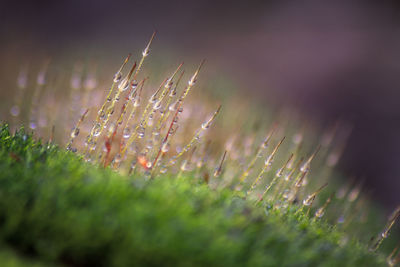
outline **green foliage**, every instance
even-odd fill
[[[384,266],[384,261],[379,255],[369,253],[367,249],[354,241],[344,242],[345,235],[326,224],[309,218],[292,206],[285,210],[256,207],[228,189],[211,190],[206,184],[189,177],[181,178],[162,176],[150,181],[140,177],[124,176],[109,169],[103,169],[84,162],[72,152],[66,152],[53,145],[35,141],[22,130],[10,136],[8,126],[2,126],[0,133],[0,243],[43,263],[62,264],[77,266],[229,266]],[[9,253],[2,252],[0,256],[8,266],[25,266],[23,261],[15,263]]]

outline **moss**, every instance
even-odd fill
[[[162,176],[150,181],[140,177],[124,176],[109,169],[105,169],[86,163],[73,153],[64,151],[51,144],[43,144],[21,130],[10,136],[8,126],[3,126],[0,132],[0,243],[40,263],[63,264],[77,266],[205,266],[385,266],[381,256],[369,253],[365,247],[352,240],[346,243],[344,234],[324,223],[313,221],[292,206],[285,210],[275,210],[264,207],[256,207],[227,189],[210,190],[208,186],[190,177],[180,178]],[[15,262],[3,249],[0,259],[8,259],[6,266],[31,266],[30,262]]]

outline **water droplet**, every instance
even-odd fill
[[[153,148],[153,143],[151,139],[147,141],[146,147],[149,151],[150,150]]]
[[[75,138],[79,135],[80,129],[78,128],[73,128],[71,134],[71,138]]]
[[[37,79],[37,84],[40,85],[44,85],[46,81],[45,77],[45,73],[46,72],[42,71],[38,74]]]
[[[143,127],[139,127],[138,132],[138,136],[139,138],[143,138],[145,135],[145,128]]]
[[[128,151],[130,155],[131,154],[133,155],[137,153],[138,149],[135,143],[133,143],[128,147]]]
[[[159,110],[161,107],[161,101],[160,100],[156,102],[153,107],[154,110]]]
[[[160,133],[157,129],[156,131],[152,131],[154,132],[152,133],[154,138],[154,140],[159,140]]]
[[[193,76],[188,82],[189,87],[190,86],[194,86],[195,82],[196,84],[196,80]]]
[[[25,70],[24,70],[22,71],[21,71],[18,77],[17,84],[19,88],[26,88],[27,84],[27,74]]]
[[[110,147],[109,146],[108,142],[106,141],[103,146],[102,148],[103,152],[108,152]]]
[[[150,128],[152,126],[154,122],[153,117],[154,116],[150,116],[147,122],[147,124]]]
[[[108,127],[108,132],[110,135],[113,134],[114,131],[116,126],[114,122],[111,122]]]
[[[97,143],[95,142],[93,142],[90,148],[91,151],[94,151],[96,149],[97,145]]]
[[[163,174],[167,172],[167,168],[164,164],[160,169],[160,173],[162,173]]]
[[[149,161],[146,163],[146,166],[149,170],[152,166],[152,162]]]
[[[174,112],[178,104],[178,102],[174,102],[176,103],[171,104],[168,109],[169,109],[169,111],[173,112],[173,110]]]
[[[315,195],[310,195],[305,199],[303,201],[303,205],[308,206],[310,206],[313,202],[315,198]]]
[[[324,207],[323,209],[322,207],[318,209],[315,213],[315,217],[319,218],[323,217],[323,216],[325,212],[324,211]]]
[[[118,155],[117,153],[113,160],[115,164],[116,163],[117,164],[121,162],[122,159],[121,154],[118,153]]]
[[[113,81],[114,83],[118,83],[121,79],[122,77],[122,73],[121,72],[117,72],[114,76]]]
[[[92,73],[92,75],[89,76],[84,82],[84,88],[86,88],[86,89],[91,91],[92,90],[97,87],[97,82],[95,78]]]
[[[118,86],[119,91],[126,91],[129,87],[129,82],[127,78],[124,78],[120,83]]]
[[[11,115],[15,117],[19,115],[20,113],[20,108],[16,105],[15,105],[11,107],[10,111]]]
[[[282,196],[284,199],[288,199],[290,194],[290,191],[287,189],[286,188],[283,192]]]
[[[177,161],[176,156],[175,156],[171,157],[169,164],[170,163],[172,165],[174,165],[176,162]]]
[[[300,133],[296,133],[298,134],[295,134],[292,138],[293,143],[297,145],[300,144],[303,138],[303,135]]]
[[[32,129],[36,129],[37,125],[35,121],[31,121],[29,124],[29,127]]]
[[[170,147],[169,143],[165,143],[163,144],[161,149],[162,153],[167,153],[168,152]]]
[[[93,136],[97,137],[98,136],[100,135],[101,131],[101,127],[102,127],[100,123],[96,123],[94,127],[93,128]]]
[[[135,80],[134,79],[131,83],[132,92],[133,90],[134,92],[137,87],[138,86],[138,82]]]
[[[208,129],[210,125],[208,124],[210,123],[203,123],[201,126],[203,130],[204,130]]]
[[[339,159],[339,153],[330,153],[327,158],[326,163],[329,167],[333,167],[338,163]]]
[[[127,127],[123,130],[123,138],[127,139],[128,138],[130,137],[131,133],[130,129],[131,128]]]

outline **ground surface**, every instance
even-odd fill
[[[300,213],[295,214],[295,206],[283,211],[270,210],[266,207],[256,207],[229,190],[210,190],[205,183],[189,178],[162,177],[149,181],[139,177],[126,177],[107,169],[103,169],[86,163],[73,153],[64,151],[53,145],[41,144],[22,131],[10,136],[7,126],[2,126],[0,133],[0,259],[2,266],[45,266],[49,265],[92,266],[288,266],[386,266],[379,255],[369,253],[365,247],[353,241],[343,242],[344,234],[321,222],[316,222]]]

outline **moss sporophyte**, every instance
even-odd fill
[[[400,261],[396,240],[388,237],[400,214],[398,207],[384,226],[380,215],[362,191],[359,183],[348,182],[334,167],[340,159],[350,129],[345,123],[336,123],[316,139],[314,130],[299,119],[291,119],[286,109],[255,127],[247,123],[262,115],[251,111],[252,103],[233,95],[223,101],[223,107],[202,88],[194,98],[190,93],[196,88],[205,60],[186,78],[183,63],[176,64],[167,77],[157,82],[143,72],[155,37],[154,33],[135,63],[130,53],[107,84],[102,83],[95,71],[77,63],[72,70],[69,84],[52,72],[50,61],[46,60],[36,75],[35,82],[30,80],[34,73],[25,64],[17,78],[17,89],[10,110],[10,126],[3,124],[1,135],[0,196],[1,240],[6,246],[43,264],[124,266],[133,265],[155,265],[294,266],[396,266]],[[25,125],[33,131],[33,136],[18,127]],[[9,127],[16,131],[15,135],[9,134]],[[30,102],[29,108],[23,108],[24,102]]]

